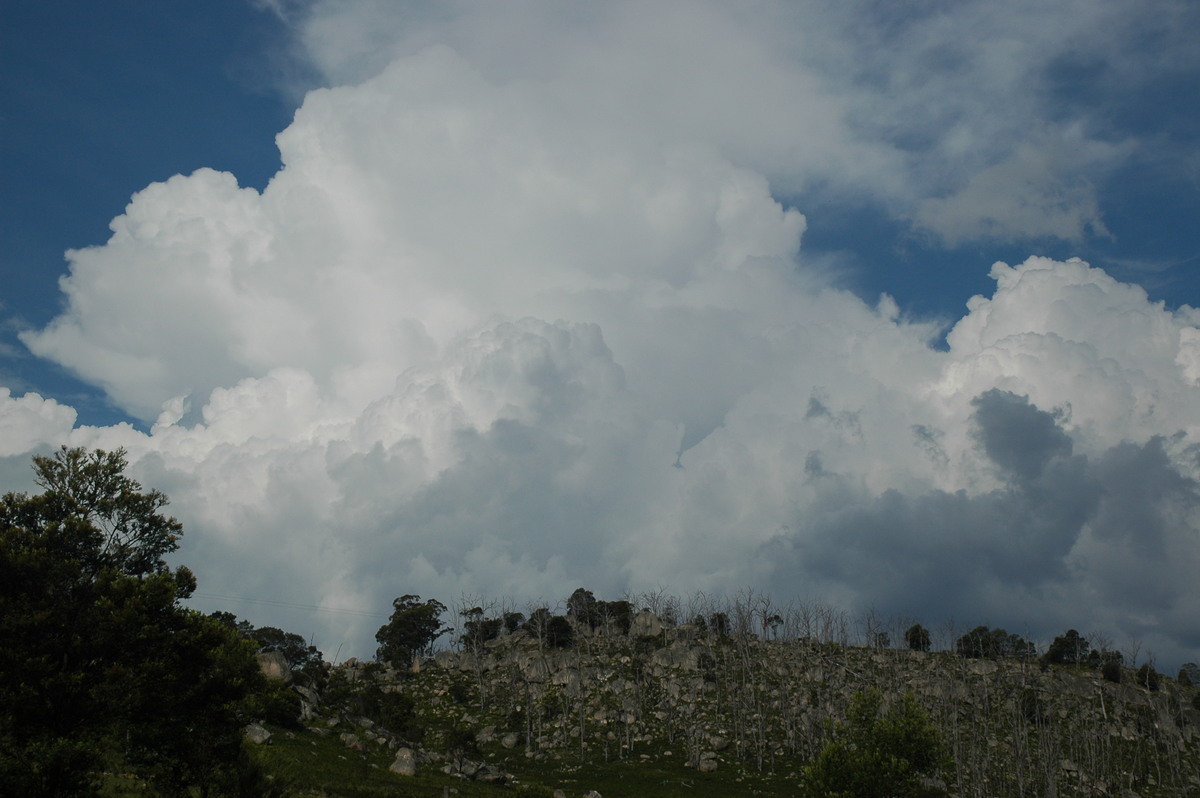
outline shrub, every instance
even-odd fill
[[[1090,650],[1090,644],[1075,629],[1069,629],[1065,634],[1055,638],[1042,658],[1044,663],[1053,664],[1081,664],[1087,661]]]
[[[1121,683],[1121,666],[1119,661],[1111,659],[1104,662],[1101,668],[1101,672],[1104,679],[1114,683]]]
[[[1160,679],[1159,675],[1153,667],[1149,663],[1145,663],[1137,671],[1137,682],[1151,691],[1158,691],[1160,684]]]
[[[1032,643],[1001,628],[992,630],[985,626],[979,626],[958,639],[955,644],[955,649],[961,656],[973,658],[1032,658],[1037,650]]]
[[[910,650],[928,652],[931,646],[931,639],[929,631],[919,624],[915,624],[905,631],[905,640]]]
[[[922,777],[939,775],[947,766],[948,756],[945,742],[911,691],[895,705],[882,712],[882,693],[873,688],[853,696],[846,723],[833,728],[830,736],[817,758],[805,770],[803,780],[804,794],[813,798],[835,796],[915,796],[922,793]]]

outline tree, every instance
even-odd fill
[[[587,626],[590,630],[600,625],[601,617],[597,607],[598,603],[592,592],[580,587],[573,592],[566,602],[568,616],[574,619],[576,623]]]
[[[460,611],[459,615],[464,619],[463,628],[459,641],[467,650],[476,653],[480,652],[486,643],[499,637],[503,624],[503,618],[486,617],[484,610],[478,606]]]
[[[922,777],[939,777],[947,766],[948,756],[945,742],[911,691],[898,702],[883,711],[883,697],[879,690],[871,688],[852,697],[846,723],[831,727],[826,742],[818,756],[804,771],[803,784],[805,795],[815,798],[856,797],[888,798],[931,794],[929,790],[922,791]]]
[[[235,614],[225,611],[214,611],[208,616],[227,628],[237,632],[253,644],[255,653],[279,652],[284,658],[293,674],[302,674],[313,682],[319,684],[324,677],[324,658],[322,652],[314,646],[308,644],[302,636],[272,626],[256,627],[246,620],[238,620]]]
[[[931,647],[931,637],[929,631],[919,624],[915,624],[906,630],[905,635],[905,640],[910,650],[924,652],[928,652]]]
[[[421,655],[430,651],[435,640],[450,629],[441,623],[441,616],[448,609],[434,598],[422,602],[419,595],[406,594],[393,601],[394,610],[388,622],[377,631],[376,639],[380,644],[376,654],[376,660],[398,667],[404,667],[410,664],[414,656]]]
[[[1182,665],[1178,673],[1178,680],[1181,685],[1188,686],[1200,686],[1200,666],[1193,662],[1187,662]]]
[[[195,577],[182,565],[172,571],[163,558],[177,547],[182,525],[161,513],[168,500],[161,492],[145,490],[125,474],[125,453],[63,448],[52,457],[34,457],[35,482],[44,489],[39,495],[7,494],[0,501],[0,664],[0,793],[11,795],[86,795],[95,792],[95,777],[105,757],[115,757],[114,766],[135,769],[165,789],[178,790],[193,784],[204,790],[215,779],[248,773],[241,738],[245,703],[263,680],[249,648],[229,644],[229,634],[216,622],[178,605],[196,589]],[[192,691],[170,688],[164,680],[168,674],[185,674]]]
[[[1088,661],[1090,646],[1089,642],[1073,629],[1068,629],[1066,633],[1055,638],[1048,648],[1042,659],[1046,664],[1082,664]]]
[[[992,630],[985,626],[979,626],[958,639],[955,644],[955,651],[964,657],[981,658],[1032,658],[1037,650],[1034,645],[1015,634],[1011,634],[1000,628]]]

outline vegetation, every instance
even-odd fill
[[[1036,648],[1033,643],[1003,629],[990,629],[986,626],[978,626],[958,639],[955,644],[955,651],[964,657],[998,659],[1002,658],[1021,659],[1028,659],[1036,656]]]
[[[837,796],[876,796],[880,798],[901,798],[919,795],[945,795],[944,790],[927,785],[931,782],[941,783],[940,777],[949,767],[948,749],[942,737],[912,692],[908,692],[894,705],[884,709],[882,692],[871,688],[853,695],[845,723],[834,725],[824,746],[813,763],[805,769],[803,783],[805,794],[814,798],[833,798]]]
[[[410,664],[414,657],[430,652],[435,641],[449,630],[440,620],[447,607],[436,600],[430,599],[422,602],[420,596],[408,594],[395,599],[393,603],[393,612],[388,623],[381,627],[375,636],[380,645],[375,658],[379,661],[401,667]]]
[[[379,632],[376,661],[331,665],[301,637],[274,627],[258,627],[223,611],[204,616],[179,605],[196,587],[190,571],[165,564],[183,529],[163,512],[167,499],[127,478],[123,454],[66,449],[34,463],[41,495],[8,494],[0,502],[0,770],[0,795],[220,795],[437,796],[452,788],[462,796],[580,794],[881,796],[1099,794],[1177,795],[1200,783],[1200,676],[1189,662],[1172,681],[1147,662],[1134,670],[1101,638],[1067,630],[1042,651],[1020,636],[981,625],[958,637],[910,623],[892,626],[872,613],[860,619],[822,604],[780,606],[749,590],[730,599],[678,599],[659,592],[605,602],[581,587],[556,607],[526,608],[464,600],[451,614],[439,601],[403,594]],[[269,745],[248,745],[244,731],[251,720],[265,723],[274,734]],[[288,680],[267,682],[256,656],[290,667]],[[457,620],[452,649],[435,650],[447,615]]]
[[[195,590],[196,580],[184,566],[171,570],[162,558],[177,548],[182,525],[161,512],[168,500],[160,492],[144,490],[125,474],[125,453],[62,448],[54,457],[34,457],[34,468],[41,495],[7,494],[0,502],[0,683],[0,792],[6,795],[95,795],[102,769],[136,772],[165,793],[176,794],[192,786],[206,792],[255,783],[260,776],[245,753],[242,733],[253,694],[265,685],[249,644],[224,626],[178,604]]]

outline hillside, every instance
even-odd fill
[[[464,795],[518,790],[578,797],[593,789],[603,795],[797,795],[802,770],[818,753],[855,695],[875,687],[889,707],[910,690],[947,743],[948,763],[942,777],[926,781],[927,793],[966,796],[1077,795],[1200,796],[1200,705],[1196,689],[1162,677],[1156,685],[1138,684],[1138,673],[1123,667],[1117,684],[1086,666],[1044,666],[1034,659],[973,659],[950,653],[859,647],[807,640],[768,641],[752,635],[717,635],[688,624],[672,626],[645,611],[634,617],[629,631],[578,624],[570,647],[556,648],[523,631],[504,633],[479,645],[415,660],[411,670],[350,661],[328,669],[322,684],[297,685],[306,718],[297,730],[276,729],[270,744],[258,749],[269,766],[298,790],[329,795],[437,795],[452,787]],[[353,772],[334,777],[330,758]]]

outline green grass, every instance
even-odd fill
[[[489,746],[481,758],[513,774],[516,781],[500,786],[466,781],[443,774],[437,764],[420,765],[416,777],[403,777],[388,770],[393,758],[390,753],[379,749],[364,753],[348,749],[335,734],[321,735],[311,732],[274,729],[271,744],[254,749],[256,758],[278,779],[283,779],[296,795],[325,796],[329,798],[442,798],[448,788],[460,798],[519,796],[549,798],[554,789],[562,789],[570,798],[594,789],[607,798],[651,795],[663,798],[697,798],[701,796],[796,796],[799,764],[789,762],[772,773],[744,772],[740,766],[722,763],[716,772],[704,773],[685,767],[683,750],[676,748],[670,756],[581,763],[569,754],[537,761],[525,757],[522,750],[509,751]]]
[[[490,785],[465,781],[445,775],[434,764],[420,766],[416,777],[406,777],[393,773],[388,769],[395,757],[389,752],[373,748],[366,753],[347,748],[335,734],[320,735],[313,732],[274,729],[270,744],[255,748],[255,756],[276,779],[282,779],[296,795],[318,795],[334,798],[441,798],[448,787],[459,796],[548,796],[550,791],[521,785]]]

